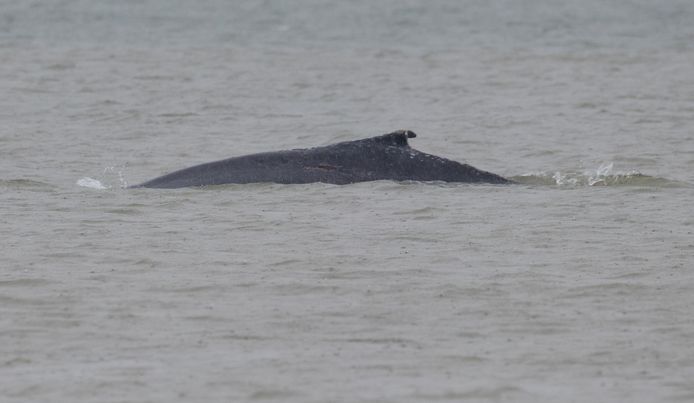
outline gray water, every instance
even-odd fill
[[[687,1],[308,1],[133,1],[0,2],[0,339],[0,402],[290,401],[294,402],[557,401],[689,402],[694,400],[694,217],[694,3]],[[122,188],[189,165],[253,152],[316,146],[382,134],[402,127],[418,132],[414,148],[468,163],[522,182],[513,186],[378,182],[341,186],[256,184],[173,190],[127,190]]]

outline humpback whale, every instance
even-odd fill
[[[343,185],[358,182],[382,180],[405,181],[434,181],[476,183],[507,184],[513,182],[498,175],[477,169],[469,165],[415,150],[409,146],[408,140],[417,136],[413,131],[400,130],[388,134],[354,141],[348,141],[320,147],[260,153],[230,158],[185,168],[150,180],[132,187],[159,188],[175,188],[213,185],[270,182],[284,184],[297,184],[319,182]]]

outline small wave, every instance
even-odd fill
[[[52,186],[48,184],[43,182],[33,180],[25,179],[0,179],[0,186],[15,189],[38,189],[50,187]]]
[[[606,163],[592,171],[574,172],[570,171],[566,172],[556,171],[552,173],[542,172],[530,173],[509,178],[519,183],[530,185],[569,187],[602,186],[628,186],[651,187],[687,187],[686,183],[676,181],[658,177],[646,175],[634,170],[627,172],[615,172],[613,163]]]
[[[106,186],[99,181],[99,180],[88,177],[84,177],[78,180],[77,180],[76,184],[79,186],[93,189],[102,190],[108,189],[111,187]]]

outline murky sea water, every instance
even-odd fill
[[[157,0],[117,2],[0,2],[0,238],[0,400],[11,402],[291,401],[295,402],[560,401],[688,402],[694,400],[694,217],[694,5],[690,2],[419,1],[347,2],[165,2]],[[178,190],[127,190],[122,187],[198,163],[255,152],[322,145],[377,135],[404,127],[418,133],[411,146],[519,180],[519,186],[377,182],[344,186],[254,184]]]

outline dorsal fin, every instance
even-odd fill
[[[412,131],[408,130],[398,130],[393,132],[379,136],[374,138],[375,141],[382,144],[394,146],[408,146],[408,138],[415,138],[416,134]]]

